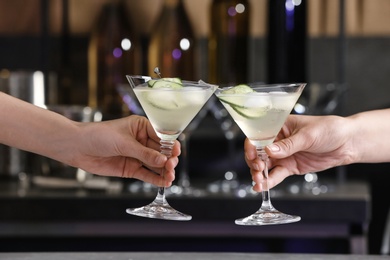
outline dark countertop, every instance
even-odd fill
[[[301,216],[302,220],[294,224],[251,227],[234,225],[234,219],[250,215],[259,208],[261,203],[261,195],[250,195],[244,198],[240,198],[231,193],[211,193],[198,197],[168,195],[168,202],[177,209],[193,216],[193,220],[180,222],[142,218],[126,214],[125,209],[129,207],[137,207],[151,202],[156,194],[154,190],[145,194],[126,192],[113,193],[109,192],[83,189],[44,189],[33,186],[27,189],[14,185],[8,185],[0,182],[0,242],[6,250],[6,243],[13,248],[12,252],[25,251],[50,251],[55,247],[55,251],[65,252],[80,251],[84,252],[109,251],[181,251],[181,247],[188,251],[207,252],[211,247],[213,251],[245,252],[249,240],[253,250],[261,250],[258,245],[272,239],[318,239],[331,240],[336,239],[349,241],[351,253],[366,253],[366,243],[367,228],[370,221],[371,203],[368,183],[350,181],[344,185],[329,184],[330,191],[316,196],[308,193],[289,194],[283,186],[273,190],[272,199],[274,206],[283,212]],[[334,252],[324,249],[318,252]]]
[[[205,260],[247,260],[251,259],[272,260],[353,260],[362,260],[389,259],[389,257],[376,255],[346,255],[324,254],[259,254],[237,253],[177,253],[161,252],[149,253],[145,252],[113,253],[95,253],[91,252],[89,253],[0,253],[0,259],[5,260],[66,260],[70,259],[75,260],[100,260],[104,259],[127,260]]]
[[[44,189],[37,187],[22,188],[15,184],[0,182],[0,221],[116,221],[120,220],[124,221],[139,220],[143,219],[125,214],[125,209],[129,207],[136,207],[150,203],[156,195],[156,190],[152,190],[148,193],[114,192],[100,191],[84,189]],[[370,218],[370,192],[368,184],[364,182],[350,181],[341,185],[333,183],[328,184],[329,192],[317,195],[303,192],[293,194],[288,192],[286,186],[281,185],[271,191],[271,199],[276,208],[287,213],[302,216],[302,222],[321,221],[327,221],[359,223],[368,222]],[[231,192],[223,193],[214,193],[208,192],[203,197],[185,196],[167,195],[168,202],[175,208],[194,217],[192,221],[230,221],[251,214],[259,208],[261,203],[261,194],[250,194],[242,199]]]

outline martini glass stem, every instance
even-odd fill
[[[167,158],[170,158],[172,155],[172,151],[174,143],[174,140],[165,140],[163,138],[160,142],[161,148],[160,146],[161,153],[167,156]],[[154,202],[160,205],[166,205],[168,204],[165,198],[165,187],[163,186],[158,188],[158,192]],[[163,170],[162,175],[164,178],[164,172]]]
[[[268,181],[268,163],[269,159],[266,153],[263,148],[257,148],[257,154],[260,159],[264,162],[265,166],[262,172],[263,177],[261,183],[260,183],[262,191],[262,204],[259,210],[253,214],[247,217],[235,220],[235,223],[241,225],[265,225],[274,224],[291,223],[296,222],[300,220],[300,216],[294,216],[283,213],[275,209],[271,203]]]
[[[165,155],[169,158],[172,156],[172,152],[173,146],[175,141],[173,140],[167,140],[162,139],[160,142],[161,148],[160,146],[161,153]]]
[[[258,157],[264,162],[265,166],[264,165],[264,169],[262,172],[262,178],[263,176],[261,183],[260,183],[262,191],[262,201],[261,210],[267,211],[271,211],[274,209],[271,202],[268,181],[268,164],[269,158],[265,151],[263,147],[259,147],[261,148],[256,148]]]
[[[167,205],[167,202],[165,198],[165,187],[160,187],[159,186],[157,195],[154,201],[154,203],[158,204],[159,205]]]

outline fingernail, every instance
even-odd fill
[[[260,167],[257,165],[259,164],[253,163],[252,166],[253,169],[257,171],[260,171]]]
[[[279,146],[275,144],[270,144],[272,145],[267,146],[270,151],[275,152],[279,152],[280,151],[280,147]]]

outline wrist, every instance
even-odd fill
[[[359,126],[359,120],[352,116],[347,117],[342,117],[342,125],[341,130],[344,135],[344,143],[343,147],[345,150],[346,157],[344,165],[345,164],[359,163],[362,159],[362,149],[360,148],[361,142],[361,132],[360,134],[361,129]]]

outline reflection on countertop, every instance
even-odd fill
[[[119,252],[105,253],[99,252],[77,253],[33,253],[0,253],[0,259],[7,260],[25,259],[32,260],[50,260],[54,259],[61,260],[65,259],[82,260],[93,260],[108,259],[127,260],[131,259],[138,260],[216,260],[249,260],[253,259],[272,260],[310,260],[314,259],[319,260],[365,260],[388,259],[386,256],[370,255],[371,256],[363,255],[346,255],[324,254],[271,254],[267,253],[263,254],[249,253],[195,253],[191,252],[189,253],[157,252]]]
[[[63,186],[62,188],[36,185],[31,183],[27,184],[23,181],[0,181],[0,220],[9,218],[16,219],[58,219],[60,214],[67,219],[89,218],[98,219],[128,219],[127,215],[123,214],[125,208],[143,204],[152,200],[156,193],[156,187],[137,181],[123,183],[118,179],[114,178],[108,182],[105,178],[101,183],[112,183],[106,186],[102,185],[89,186]],[[275,206],[281,210],[301,215],[304,220],[317,219],[331,219],[336,220],[347,219],[357,222],[368,221],[370,217],[370,191],[368,183],[361,181],[351,181],[341,184],[331,180],[322,180],[317,186],[326,186],[326,192],[313,194],[312,190],[306,187],[308,183],[300,178],[291,178],[271,190],[271,197]],[[188,192],[178,192],[181,188],[175,185],[168,189],[167,195],[171,204],[192,214],[194,218],[207,219],[231,219],[258,209],[261,199],[261,194],[253,192],[251,184],[242,182],[229,186],[228,180],[211,182],[207,181],[198,181],[192,183]],[[97,216],[91,208],[96,204],[106,209]],[[47,214],[32,209],[41,206]],[[62,214],[53,213],[49,208],[58,210]],[[335,207],[339,207],[337,214],[333,214]],[[60,203],[65,203],[68,208],[64,208]],[[360,213],[353,212],[354,206]],[[72,208],[77,209],[70,213]]]
[[[181,195],[170,193],[168,199],[171,206],[192,216],[192,220],[183,222],[149,219],[129,215],[125,213],[126,208],[144,205],[152,201],[155,195],[155,187],[150,187],[150,191],[136,192],[129,189],[135,182],[127,183],[120,192],[102,189],[72,188],[57,189],[38,187],[36,185],[24,186],[16,182],[0,181],[0,242],[16,250],[35,250],[46,251],[54,246],[60,250],[111,250],[118,247],[121,251],[132,250],[161,250],[162,246],[168,250],[177,251],[181,249],[201,251],[209,250],[240,251],[248,247],[252,250],[261,251],[276,239],[302,244],[291,249],[286,243],[276,243],[281,247],[288,246],[281,251],[310,252],[311,248],[307,248],[304,243],[312,243],[319,239],[332,241],[332,249],[316,249],[320,252],[326,250],[332,252],[340,252],[339,247],[345,245],[336,241],[346,241],[347,252],[356,253],[367,253],[367,228],[370,221],[371,203],[368,183],[351,181],[342,185],[322,180],[329,188],[328,192],[314,195],[310,192],[301,191],[297,193],[291,193],[291,185],[297,185],[302,180],[292,178],[291,182],[284,182],[272,190],[272,198],[274,206],[282,211],[301,216],[302,220],[294,224],[249,227],[235,225],[234,220],[252,213],[260,207],[261,195],[250,193],[243,197],[237,196],[237,193],[224,191],[212,192],[207,188],[211,182],[192,182],[191,187],[201,191],[202,196]],[[161,237],[170,238],[161,242]],[[152,242],[145,244],[145,239]],[[15,244],[12,239],[18,239]],[[327,244],[319,242],[322,246]]]

